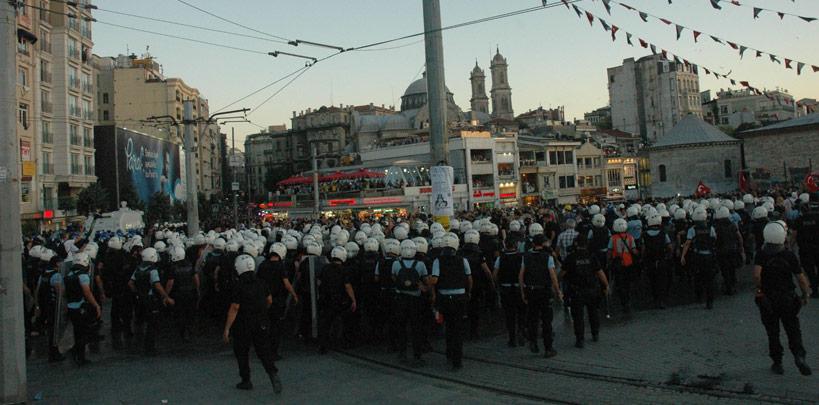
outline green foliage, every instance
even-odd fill
[[[176,201],[173,205],[171,210],[173,221],[180,222],[186,222],[187,218],[187,207],[185,202],[180,201]]]
[[[119,201],[116,201],[115,206],[118,210],[121,201],[125,201],[130,209],[137,210],[144,210],[145,206],[137,193],[129,176],[126,176],[120,180],[120,190]]]
[[[171,221],[172,208],[169,196],[161,192],[156,192],[150,198],[146,212],[146,218],[147,224],[161,223]]]
[[[93,183],[78,194],[76,202],[76,207],[79,214],[85,216],[97,212],[104,212],[111,209],[110,202],[110,195],[107,190],[98,183]]]

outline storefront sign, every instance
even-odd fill
[[[482,198],[480,197],[487,198],[494,197],[496,192],[492,191],[487,191],[475,190],[473,193],[473,197],[476,198]]]
[[[357,200],[353,199],[336,199],[334,200],[330,200],[328,201],[328,205],[332,207],[347,205],[355,205]]]
[[[514,193],[502,193],[501,192],[500,197],[504,199],[512,198],[516,198],[516,193],[512,192]]]
[[[21,161],[31,161],[31,145],[29,141],[20,140],[20,153]]]
[[[362,203],[365,205],[376,205],[397,204],[401,204],[403,201],[401,197],[373,197],[371,198],[363,198]]]

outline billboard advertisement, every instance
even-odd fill
[[[179,146],[167,141],[123,128],[116,128],[112,126],[95,126],[96,174],[100,183],[115,196],[123,193],[125,188],[131,187],[143,203],[147,203],[151,196],[158,191],[170,196],[171,202],[181,201],[184,197],[184,186],[181,180],[180,157]]]

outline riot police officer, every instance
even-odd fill
[[[322,268],[317,281],[319,322],[318,326],[319,344],[319,352],[324,355],[330,345],[330,331],[334,321],[341,318],[344,312],[349,308],[352,312],[356,312],[356,300],[352,285],[347,273],[344,268],[344,264],[347,259],[347,250],[341,246],[335,246],[330,253],[330,262]]]
[[[366,325],[365,340],[375,340],[377,336],[376,322],[378,310],[378,305],[379,287],[376,281],[375,271],[379,261],[379,244],[377,240],[369,237],[363,244],[364,252],[360,261],[360,275],[359,288],[356,292],[359,311],[364,325]]]
[[[514,242],[508,239],[503,253],[495,260],[493,276],[500,290],[501,305],[504,310],[505,323],[508,335],[508,347],[522,346],[525,342],[525,322],[526,308],[522,301],[518,274],[522,265],[522,254],[518,252],[518,248]]]
[[[714,216],[715,220],[715,229],[717,234],[716,253],[716,257],[723,280],[723,291],[725,295],[732,295],[736,290],[736,271],[743,264],[744,246],[742,236],[738,227],[730,218],[730,212],[728,208],[724,206],[717,209]]]
[[[819,193],[814,193],[810,195],[800,194],[801,206],[802,211],[800,216],[794,223],[794,229],[795,237],[799,250],[799,256],[800,262],[811,284],[812,291],[811,298],[819,298]]]
[[[430,279],[430,285],[435,286],[437,290],[437,305],[443,315],[445,324],[446,355],[451,364],[454,372],[462,368],[463,346],[463,320],[469,295],[472,285],[471,269],[468,261],[456,253],[460,241],[454,234],[447,234],[444,238],[444,248],[441,255],[432,263],[432,273]],[[507,238],[509,244],[516,244],[515,240]]]
[[[585,331],[584,310],[587,312],[593,341],[599,341],[600,317],[599,311],[602,295],[606,294],[608,287],[608,281],[603,271],[603,265],[598,261],[598,257],[588,247],[589,240],[581,234],[576,238],[574,250],[566,257],[559,277],[566,282],[572,295],[570,299],[571,312],[576,340],[575,346],[581,349],[584,345]]]
[[[269,319],[267,313],[268,309],[272,303],[272,298],[266,286],[255,277],[255,260],[251,256],[243,254],[236,258],[233,266],[239,278],[231,297],[223,333],[223,339],[225,343],[230,343],[232,337],[234,355],[237,360],[241,382],[236,385],[236,389],[249,390],[253,388],[250,378],[249,351],[252,345],[271,382],[274,392],[278,394],[282,391],[282,386],[273,357],[269,335]]]
[[[463,238],[464,243],[459,254],[469,262],[470,269],[474,269],[474,275],[472,273],[473,287],[480,285],[488,284],[492,282],[491,272],[487,264],[493,262],[487,262],[486,258],[479,247],[479,243],[481,237],[477,230],[471,229],[464,233]],[[483,294],[488,290],[485,288],[472,288],[470,300],[468,303],[467,315],[469,322],[469,328],[470,338],[475,339],[479,338],[479,333],[481,314],[482,310],[481,306],[485,301]],[[513,240],[507,239],[511,242],[518,246]]]
[[[776,374],[784,374],[782,364],[783,350],[780,340],[780,322],[788,338],[788,344],[798,368],[803,375],[811,375],[811,370],[805,360],[805,350],[803,346],[798,316],[799,309],[808,303],[809,285],[796,257],[791,251],[785,248],[787,233],[786,224],[780,220],[767,224],[763,232],[764,245],[755,259],[754,274],[754,281],[757,287],[756,302],[759,308],[762,322],[768,335],[769,345],[769,354],[773,362],[771,369]],[[793,277],[798,279],[802,294],[800,299],[794,293]]]
[[[707,224],[707,213],[704,208],[698,207],[691,216],[695,226],[689,228],[687,235],[687,240],[683,248],[681,260],[681,264],[684,266],[689,259],[692,267],[696,272],[696,284],[695,288],[699,300],[704,292],[706,302],[706,309],[713,309],[714,292],[715,260],[715,246],[717,238],[716,230]],[[691,258],[687,257],[689,251],[694,252]]]
[[[174,300],[168,296],[161,282],[159,271],[157,264],[159,260],[158,252],[153,248],[146,248],[141,253],[142,262],[136,269],[129,282],[129,287],[137,296],[137,303],[142,320],[146,323],[146,329],[143,336],[144,348],[147,355],[156,355],[155,341],[158,330],[158,318],[161,305],[174,305]]]
[[[39,253],[40,260],[44,263],[44,267],[39,279],[35,295],[44,321],[45,331],[48,335],[49,356],[48,362],[58,362],[66,359],[59,351],[56,339],[58,316],[60,310],[58,298],[62,296],[63,290],[63,278],[59,270],[61,259],[53,250],[45,249]]]
[[[554,258],[550,249],[546,247],[546,238],[539,234],[533,239],[534,249],[524,254],[518,278],[522,302],[527,306],[527,329],[529,337],[530,350],[534,353],[538,352],[537,338],[539,322],[542,329],[542,337],[544,344],[544,357],[549,358],[553,357],[558,353],[553,349],[552,319],[553,315],[550,301],[552,292],[557,302],[562,302],[563,298],[556,275]]]
[[[270,245],[268,256],[266,260],[260,264],[257,270],[257,278],[263,281],[267,286],[272,298],[272,303],[268,311],[268,315],[270,324],[271,348],[275,360],[280,358],[279,351],[280,342],[282,331],[282,320],[285,314],[286,302],[288,295],[292,297],[294,303],[298,304],[298,296],[289,280],[289,276],[286,270],[285,263],[287,252],[286,246],[278,241]]]
[[[180,246],[172,246],[170,252],[170,265],[168,273],[168,294],[172,297],[175,302],[174,308],[175,322],[181,339],[185,342],[190,342],[190,338],[191,326],[196,316],[196,304],[198,300],[200,285],[200,279],[198,274],[185,256],[185,249]]]
[[[671,239],[661,227],[662,219],[660,215],[656,214],[648,217],[647,222],[648,228],[644,230],[644,234],[642,238],[644,243],[644,254],[643,261],[644,267],[648,274],[651,286],[654,305],[660,309],[664,309],[667,298],[671,274],[670,273],[668,258],[672,250]]]
[[[421,358],[423,350],[422,313],[423,303],[422,292],[426,287],[428,272],[424,263],[416,260],[416,244],[408,239],[401,242],[399,246],[401,258],[393,262],[391,275],[395,289],[395,308],[392,314],[395,331],[397,335],[397,345],[400,361],[406,360],[407,328],[409,324],[409,334],[411,339],[413,354],[413,365],[419,367],[422,363]]]
[[[72,324],[75,343],[72,351],[73,359],[79,367],[88,363],[85,352],[87,344],[91,342],[94,331],[94,325],[101,317],[101,308],[91,290],[91,278],[88,272],[90,257],[85,252],[79,252],[73,255],[73,262],[65,277],[66,299],[69,318]]]

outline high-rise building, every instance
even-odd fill
[[[514,114],[512,104],[512,99],[511,88],[508,82],[508,67],[507,60],[499,53],[499,49],[496,49],[496,53],[491,62],[490,68],[492,76],[492,87],[490,92],[492,100],[492,118],[500,118],[508,120],[514,120]]]
[[[485,75],[484,70],[479,67],[477,61],[470,75],[470,79],[472,90],[472,96],[470,100],[471,108],[472,111],[481,112],[489,115],[489,107],[488,98],[485,91]]]
[[[23,0],[17,2],[17,133],[19,140],[21,167],[21,219],[28,230],[63,227],[76,215],[74,200],[80,191],[95,181],[93,136],[95,95],[93,69],[90,58],[92,46],[92,17],[88,1],[68,2]]]
[[[141,58],[134,55],[120,55],[116,57],[102,57],[94,55],[94,62],[99,80],[98,91],[100,100],[97,113],[100,125],[113,125],[130,129],[179,144],[183,143],[184,128],[181,124],[184,117],[184,101],[193,100],[193,118],[200,121],[194,128],[196,173],[199,191],[209,197],[222,189],[222,170],[223,144],[218,125],[203,122],[209,117],[209,101],[195,88],[188,85],[180,78],[165,78],[161,66],[147,51]],[[146,120],[150,117],[164,117],[157,120]],[[174,121],[180,125],[173,126]]]
[[[622,65],[608,69],[608,84],[610,100],[612,127],[619,130],[640,135],[645,142],[653,143],[659,140],[684,117],[689,114],[703,118],[699,88],[698,68],[691,64],[676,63],[665,59],[660,54],[643,57],[636,61],[632,58],[624,60]]]

